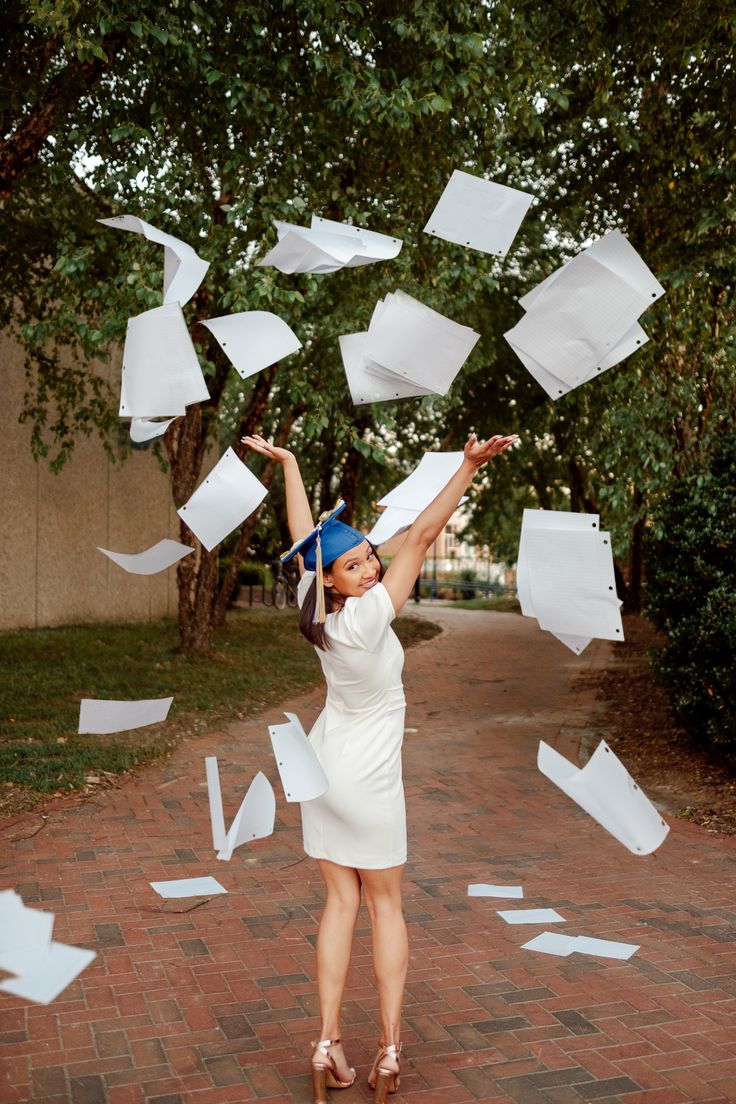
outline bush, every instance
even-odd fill
[[[259,586],[263,585],[264,579],[264,570],[262,566],[258,564],[251,564],[241,563],[237,572],[237,582],[238,586]]]
[[[708,463],[682,477],[655,518],[645,546],[647,581],[644,611],[666,635],[666,642],[654,659],[654,670],[667,691],[676,716],[695,738],[724,750],[729,758],[736,758],[736,544],[733,507],[736,502],[736,439],[733,435],[722,440]]]
[[[462,598],[472,599],[476,597],[477,589],[468,585],[477,581],[477,576],[475,570],[471,569],[462,569],[459,574],[459,581],[467,585],[460,588],[459,597]]]

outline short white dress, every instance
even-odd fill
[[[401,677],[404,659],[403,649],[390,624],[396,615],[389,594],[380,582],[362,596],[348,598],[341,610],[327,615],[325,628],[331,647],[325,651],[316,648],[327,684],[326,704],[308,736],[330,784],[324,796],[301,803],[304,849],[309,856],[358,869],[384,869],[405,863],[407,855],[406,819],[401,756],[405,715],[405,700]],[[315,574],[305,572],[299,584],[298,597],[300,607]]]

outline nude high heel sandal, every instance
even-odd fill
[[[374,1104],[386,1104],[388,1095],[395,1093],[398,1089],[400,1084],[400,1076],[398,1071],[384,1068],[380,1065],[387,1057],[400,1063],[401,1043],[395,1044],[386,1044],[379,1042],[379,1053],[374,1064],[374,1070],[376,1075],[374,1093]]]
[[[312,1060],[312,1077],[314,1104],[328,1104],[327,1089],[342,1089],[350,1087],[354,1083],[356,1076],[356,1071],[351,1067],[352,1080],[345,1082],[340,1081],[337,1076],[337,1065],[334,1058],[329,1054],[328,1048],[341,1042],[340,1038],[332,1040],[327,1039],[319,1041],[316,1045],[317,1051]],[[315,1060],[320,1054],[326,1060],[322,1062]]]

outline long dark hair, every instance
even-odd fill
[[[331,645],[325,631],[324,623],[314,623],[314,614],[316,606],[316,586],[317,582],[316,574],[307,592],[300,611],[299,624],[300,630],[307,640],[321,650],[328,650]],[[345,598],[335,592],[333,588],[325,587],[325,601],[326,613],[337,612],[342,608],[345,602]],[[379,567],[379,582],[384,577],[385,569],[376,548],[369,542],[372,552],[378,561]],[[323,566],[323,570],[329,571],[331,564]]]

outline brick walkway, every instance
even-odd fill
[[[572,756],[598,710],[590,695],[571,690],[577,674],[606,659],[608,644],[594,643],[580,660],[522,617],[444,609],[432,612],[447,632],[407,653],[408,716],[404,771],[411,833],[405,902],[412,950],[406,1008],[405,1069],[396,1103],[427,1104],[468,1101],[575,1104],[580,1101],[668,1104],[736,1101],[736,846],[679,821],[655,857],[634,858],[539,775],[534,761],[539,737]],[[46,820],[34,815],[1,826],[3,887],[15,886],[26,902],[56,911],[55,939],[97,949],[98,959],[53,1004],[41,1008],[0,993],[1,1100],[83,1104],[222,1104],[253,1100],[281,1104],[310,1100],[307,1045],[317,1032],[313,948],[323,894],[315,866],[301,858],[297,808],[283,802],[265,724],[280,717],[272,713],[183,746],[169,762],[76,808],[56,809]],[[520,949],[537,929],[506,926],[494,913],[505,904],[465,897],[468,881],[522,882],[528,906],[555,906],[568,920],[565,931],[641,943],[641,951],[626,963],[585,958],[559,959]],[[203,757],[219,754],[226,816],[231,816],[255,770],[263,767],[277,791],[277,827],[273,837],[237,851],[230,864],[217,862],[211,849]],[[332,1096],[345,1104],[371,1099],[364,1082],[377,1034],[367,919],[360,914],[345,1014],[348,1056],[361,1075],[356,1087]],[[230,893],[200,905],[160,901],[147,882],[209,873],[221,880]],[[320,692],[283,703],[309,725],[319,709]]]

